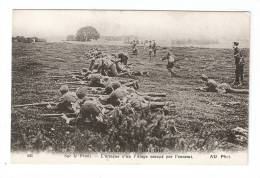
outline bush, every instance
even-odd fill
[[[76,34],[76,40],[79,41],[89,41],[93,39],[96,40],[100,38],[100,34],[99,33],[95,28],[90,26],[85,26],[87,27],[83,27],[78,30]]]

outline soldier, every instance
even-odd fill
[[[149,52],[149,57],[151,61],[152,56],[153,48],[152,42],[150,41],[149,40],[149,44],[148,48]]]
[[[128,57],[126,53],[121,52],[121,54],[120,52],[117,56],[117,58],[119,58],[121,63],[125,65],[127,65],[128,59]]]
[[[90,71],[93,71],[93,69],[97,69],[102,63],[101,57],[103,56],[102,52],[96,50],[96,52],[95,50],[92,54],[91,52],[91,62],[89,68]]]
[[[114,57],[105,57],[107,58],[102,58],[102,66],[101,64],[98,68],[98,71],[101,71],[101,73],[109,76],[115,77],[126,76],[131,77],[131,75],[128,70],[124,69],[123,67],[118,64],[121,61],[116,61],[116,60],[112,58]],[[119,68],[122,71],[118,71]]]
[[[204,74],[202,74],[201,78],[205,83],[206,86],[201,88],[197,88],[197,90],[209,92],[227,93],[236,93],[247,94],[250,92],[246,89],[237,89],[231,88],[231,86],[229,84],[225,83],[221,83],[221,84],[212,79],[210,79]]]
[[[102,113],[102,108],[100,104],[95,100],[87,100],[81,105],[79,115],[77,119],[80,122],[94,122],[98,121],[103,122]]]
[[[235,80],[233,84],[234,85],[243,85],[243,80],[244,64],[245,62],[241,52],[239,48],[238,47],[239,43],[238,42],[234,42],[233,45],[234,52],[235,66],[236,66],[235,73]]]
[[[153,44],[152,47],[154,55],[155,57],[156,55],[157,48],[155,40],[153,40]]]
[[[109,95],[109,96],[101,98],[102,101],[108,104],[110,104],[114,106],[124,106],[128,104],[129,104],[136,110],[148,109],[149,108],[153,110],[157,108],[162,108],[165,106],[165,102],[156,101],[148,100],[147,99],[145,96],[138,95],[134,89],[127,87],[123,86],[123,87],[118,88]]]
[[[90,74],[90,76],[89,74],[87,78],[89,81],[89,86],[94,87],[105,87],[104,81],[104,77],[100,74]]]
[[[69,89],[67,85],[62,85],[59,90],[62,96],[60,97],[58,102],[57,102],[56,106],[47,105],[47,108],[50,109],[58,110],[62,112],[68,113],[72,113],[76,111],[73,108],[73,104],[77,101],[77,97],[75,93],[71,92],[69,92]]]
[[[138,54],[137,45],[137,41],[135,40],[133,40],[132,49],[133,54],[136,55]]]
[[[168,51],[166,56],[162,58],[162,61],[167,60],[167,68],[170,73],[171,73],[171,77],[175,76],[174,75],[173,69],[175,62],[174,55],[173,55]]]
[[[89,122],[93,123],[98,122],[103,122],[103,120],[104,114],[108,112],[112,109],[114,109],[113,106],[110,105],[104,106],[100,103],[98,98],[94,97],[89,97],[87,96],[88,92],[86,87],[81,87],[76,91],[77,101],[74,103],[73,108],[74,110],[77,115],[76,121],[79,122]],[[73,118],[67,118],[67,117],[64,119],[69,120],[73,120]]]

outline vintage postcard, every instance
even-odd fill
[[[13,13],[12,46],[12,102],[11,125],[11,149],[12,163],[38,163],[131,164],[248,164],[248,118],[250,39],[250,12],[179,11],[89,10],[29,10],[15,9]]]

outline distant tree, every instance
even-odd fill
[[[96,40],[100,38],[100,34],[99,33],[95,28],[90,26],[85,26],[87,27],[83,27],[78,30],[76,34],[76,40],[79,41],[90,41],[92,39]]]
[[[73,35],[68,35],[66,39],[68,41],[75,41],[75,36]]]

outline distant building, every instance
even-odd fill
[[[35,37],[29,37],[19,36],[15,36],[17,37],[12,37],[12,42],[18,42],[29,43],[42,42],[46,42],[46,39]]]

